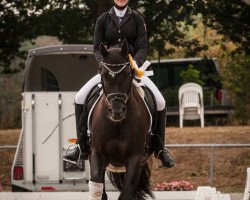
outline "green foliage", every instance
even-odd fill
[[[216,30],[221,34],[226,35],[230,40],[240,44],[240,49],[243,50],[248,54],[250,54],[250,16],[250,6],[242,1],[236,0],[222,0],[218,1],[206,1],[201,7],[206,12],[201,12],[204,16],[204,21],[207,26],[211,27]]]
[[[168,88],[162,91],[162,94],[166,101],[167,108],[168,107],[173,107],[178,106],[178,93],[179,87],[177,86],[173,88]],[[208,89],[210,90],[205,90],[203,91],[204,101],[204,105],[209,106],[221,105],[220,104],[218,101],[215,96],[215,89]]]
[[[20,51],[21,44],[25,41],[34,39],[41,35],[46,35],[55,36],[65,43],[93,43],[94,24],[98,16],[109,9],[113,4],[113,0],[104,0],[100,1],[94,0],[56,0],[51,3],[51,1],[17,1],[3,0],[0,4],[0,36],[1,40],[0,51],[0,65],[3,69],[0,73],[12,73],[19,70],[11,70],[10,65],[12,59],[26,55],[26,51]],[[185,56],[195,56],[197,52],[207,48],[207,46],[201,43],[195,38],[191,38],[187,39],[184,32],[197,25],[193,16],[199,13],[203,14],[205,23],[242,45],[241,47],[245,49],[249,49],[250,38],[249,29],[249,12],[250,6],[248,6],[241,1],[235,0],[211,1],[198,1],[188,0],[184,1],[178,0],[146,0],[130,1],[130,6],[140,12],[145,18],[149,40],[149,53],[153,54],[155,50],[160,58],[174,51],[173,47],[166,47],[165,44],[167,43],[176,47],[185,47]]]
[[[187,69],[180,72],[180,76],[182,80],[181,85],[186,83],[191,82],[196,83],[202,86],[204,84],[200,77],[200,71],[196,69],[194,69],[193,65],[189,65]],[[180,86],[177,86],[173,88],[168,88],[162,91],[162,93],[166,101],[168,107],[169,106],[178,106],[178,91]],[[205,105],[209,106],[220,105],[220,104],[216,98],[215,93],[216,95],[216,88],[203,88],[204,104]]]
[[[0,129],[15,128],[20,127],[21,125],[21,108],[20,110],[21,104],[20,106],[21,100],[21,93],[22,77],[23,77],[22,73],[15,73],[13,76],[12,74],[10,79],[10,75],[1,75],[0,78]]]
[[[41,35],[57,36],[63,43],[93,43],[93,35],[95,22],[98,16],[109,9],[113,4],[113,0],[104,0],[100,1],[94,0],[56,0],[51,3],[51,1],[21,1],[1,0],[0,5],[0,74],[12,74],[20,71],[24,67],[24,63],[20,61],[13,68],[11,65],[16,58],[25,58],[29,49],[22,48],[22,44],[27,41],[31,41]],[[147,25],[147,30],[149,41],[149,56],[155,56],[155,51],[159,57],[168,56],[175,51],[174,47],[178,47],[182,48],[183,56],[196,56],[197,53],[207,48],[207,43],[199,41],[197,37],[187,37],[185,34],[191,29],[197,27],[197,20],[193,17],[199,13],[202,15],[205,25],[211,27],[231,40],[237,43],[238,47],[246,52],[246,55],[250,55],[250,19],[250,6],[238,0],[206,1],[203,0],[199,1],[188,0],[184,1],[178,0],[144,0],[130,1],[130,6],[134,9],[138,10],[143,16]],[[2,107],[0,111],[2,116],[4,115],[3,110],[11,105],[17,105],[18,100],[13,104],[6,103],[8,98],[12,98],[17,98],[19,94],[13,95],[7,91],[1,90],[0,102]],[[228,88],[233,88],[232,93],[235,106],[240,110],[246,107],[247,103],[242,104],[242,99],[236,97],[236,93],[240,93],[236,86],[231,86],[231,80],[227,79]],[[166,98],[170,105],[176,104],[176,88],[172,91],[166,92],[167,98]],[[192,70],[183,74],[185,81],[198,80],[196,72],[191,73]],[[216,41],[220,46],[221,49],[225,48],[221,41]],[[237,73],[230,72],[232,80]],[[212,51],[217,57],[218,53],[214,49]],[[209,44],[212,48],[216,44]],[[233,71],[233,67],[231,67],[228,71]],[[245,65],[241,60],[240,65]],[[210,95],[212,100],[213,90]],[[6,113],[11,111],[5,109]],[[11,87],[6,90],[14,89]],[[11,119],[9,122],[4,124],[10,124]],[[7,97],[4,95],[11,95]]]
[[[193,65],[189,65],[187,69],[188,70],[185,70],[181,71],[180,76],[182,80],[182,84],[184,84],[190,82],[196,83],[202,86],[203,85],[203,81],[200,78],[200,71],[196,69],[194,69]]]
[[[225,72],[225,81],[224,79],[225,86],[229,91],[233,105],[235,106],[235,115],[236,119],[240,120],[241,125],[245,125],[248,123],[248,119],[250,118],[250,68],[250,56],[245,54],[246,53],[242,53],[240,54],[233,55],[233,56],[228,64],[226,69]]]
[[[0,44],[0,66],[1,68],[0,73],[10,74],[19,71],[17,70],[12,70],[10,67],[11,62],[15,57],[19,57],[24,58],[24,52],[20,50],[21,44],[23,41],[30,38],[28,32],[29,28],[26,25],[26,20],[28,17],[28,11],[26,5],[21,1],[4,1],[6,0],[0,2],[0,39],[1,37]]]
[[[214,88],[212,89],[204,89],[203,92],[204,105],[211,106],[220,105],[220,102],[217,101],[219,100],[217,100],[215,95],[216,93],[216,89]]]
[[[163,91],[162,90],[162,94],[166,101],[166,105],[167,107],[178,106],[178,91],[179,87],[174,87],[176,88],[168,88]]]

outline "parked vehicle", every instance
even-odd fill
[[[22,127],[17,149],[12,168],[11,179],[12,191],[38,191],[69,190],[73,191],[88,190],[87,183],[89,179],[89,165],[88,161],[84,161],[78,166],[63,162],[62,156],[65,152],[71,143],[68,142],[69,139],[76,138],[76,132],[74,116],[74,96],[84,83],[97,73],[98,65],[94,57],[92,46],[88,45],[63,45],[61,46],[54,46],[36,49],[29,51],[26,63],[22,96]]]
[[[203,83],[202,88],[203,88],[204,96],[205,114],[206,116],[210,115],[217,116],[222,116],[226,117],[230,115],[234,110],[227,95],[227,91],[223,87],[217,59],[215,58],[208,59],[198,58],[185,58],[181,59],[163,59],[159,61],[155,60],[151,61],[151,67],[154,72],[154,76],[151,78],[162,92],[166,100],[167,104],[167,116],[178,116],[178,91],[179,87],[183,84],[182,79],[180,75],[182,71],[186,71],[190,65],[191,66],[200,72],[200,79]]]

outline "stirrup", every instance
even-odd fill
[[[172,159],[174,163],[174,166],[176,164],[175,159],[171,151],[168,149],[164,147],[164,150],[160,150],[158,153],[156,159],[157,157],[158,163],[158,167],[161,168],[165,168],[169,169],[166,167],[164,167],[160,165],[159,161],[160,159],[159,160],[159,155],[163,152],[169,153],[168,154],[168,156],[169,154]]]
[[[63,159],[64,161],[74,164],[78,166],[80,166],[80,161],[81,153],[82,155],[81,149],[79,144],[74,143],[70,145],[67,149],[63,157]],[[66,156],[69,150],[73,145],[76,145],[76,147],[74,147],[79,149],[79,153],[78,160],[76,162],[68,159],[64,158],[64,156]]]

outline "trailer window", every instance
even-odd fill
[[[42,68],[41,69],[41,81],[42,91],[59,91],[59,87],[58,82],[55,77],[53,73],[46,69]]]

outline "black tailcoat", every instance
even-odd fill
[[[128,7],[126,12],[123,17],[121,22],[119,22],[119,17],[117,17],[113,6],[111,9],[103,14],[97,19],[95,27],[94,38],[94,50],[96,59],[98,63],[103,59],[99,51],[99,47],[101,42],[107,45],[107,49],[108,48],[116,46],[121,46],[123,39],[126,39],[129,45],[129,49],[134,58],[139,66],[146,60],[147,46],[147,33],[145,24],[144,20],[140,14],[132,10]]]

